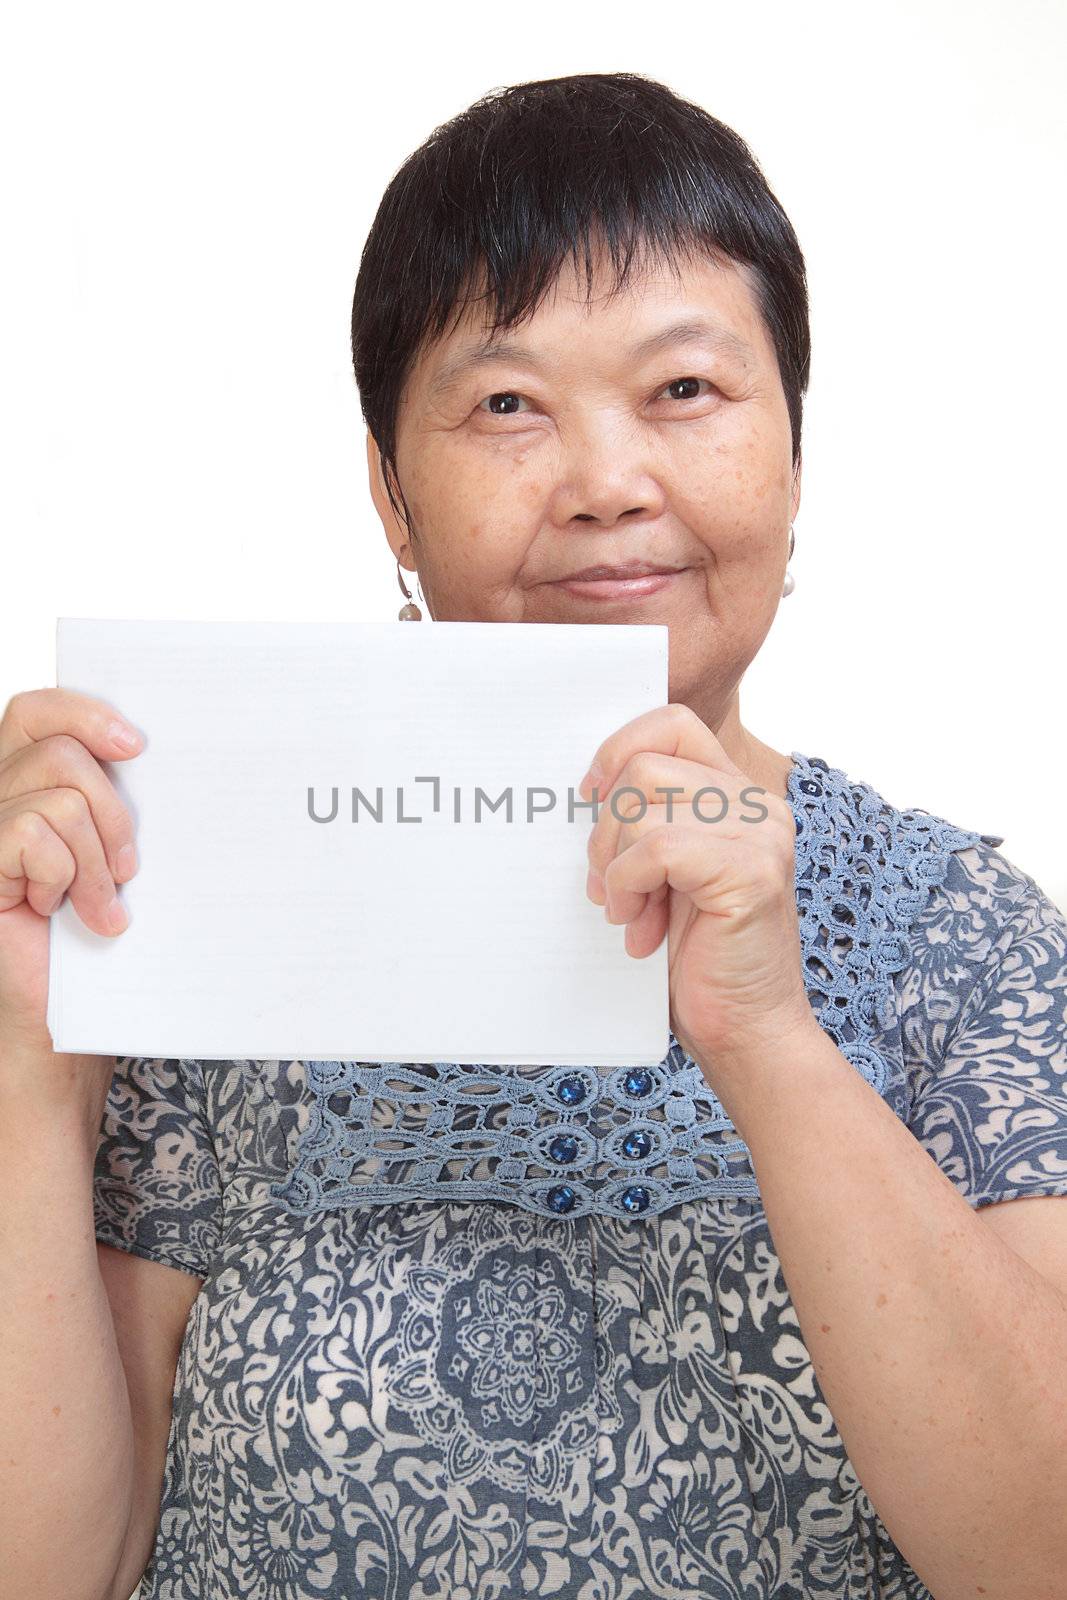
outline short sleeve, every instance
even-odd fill
[[[928,940],[919,963],[931,1025],[922,1035],[926,1053],[915,1078],[908,1124],[915,1136],[973,1207],[1027,1196],[1067,1194],[1067,919],[1033,879],[993,849],[970,849],[954,860],[941,909],[926,924]]]
[[[208,1122],[202,1068],[198,1061],[119,1057],[105,1105],[95,1162],[93,1196],[96,1239],[103,1243],[206,1278],[221,1238],[222,1192],[220,1172]]]

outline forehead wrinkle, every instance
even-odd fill
[[[708,318],[690,316],[672,323],[632,345],[627,353],[631,359],[640,360],[680,343],[701,344],[730,358],[747,363],[755,358],[750,346],[727,326]],[[522,364],[537,372],[544,372],[550,364],[538,353],[514,338],[491,336],[475,344],[466,346],[444,362],[429,386],[429,398],[437,398],[452,388],[470,371],[507,361]]]

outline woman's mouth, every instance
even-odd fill
[[[637,599],[660,592],[689,568],[656,568],[644,563],[632,563],[614,567],[584,568],[582,572],[553,582],[552,586],[580,598],[603,600]]]

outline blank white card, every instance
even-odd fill
[[[51,918],[48,1023],[56,1051],[203,1059],[278,1058],[493,1064],[648,1065],[662,1061],[669,1044],[667,940],[650,957],[630,957],[620,927],[586,896],[587,844],[594,818],[576,790],[600,742],[631,718],[668,702],[668,629],[661,625],[231,622],[59,618],[56,683],[104,698],[137,725],[147,741],[139,756],[102,765],[133,817],[141,868],[119,892],[131,922],[112,938],[87,929],[68,898]]]

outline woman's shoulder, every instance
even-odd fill
[[[1005,835],[973,827],[969,820],[947,816],[917,803],[899,804],[871,782],[825,760],[793,753],[794,767],[790,782],[791,795],[811,825],[809,847],[821,861],[837,859],[854,870],[863,857],[869,882],[902,873],[904,881],[930,891],[914,909],[936,919],[947,912],[985,924],[1028,916],[1063,918],[1064,914],[1035,877],[1003,850]]]
[[[1051,960],[1067,934],[1067,918],[1032,874],[1001,850],[1005,837],[915,804],[899,804],[870,782],[824,760],[795,754],[789,790],[797,823],[797,904],[809,954],[831,951],[859,972],[866,957],[877,1014],[884,1022],[894,1010],[890,990],[894,986],[906,1009],[921,993],[926,1007],[957,1015],[964,999],[1014,945],[1040,930],[1047,934],[1045,955]],[[837,991],[848,983],[844,972],[835,974]]]
[[[994,832],[983,832],[915,803],[900,806],[880,787],[843,766],[834,766],[821,757],[794,751],[788,783],[789,800],[819,825],[824,835],[839,832],[843,826],[865,822],[876,826],[883,839],[882,849],[891,848],[896,834],[938,836],[960,849],[969,844],[995,848],[1004,843],[1004,836]],[[859,848],[875,849],[878,840],[856,833],[850,841]]]
[[[961,872],[978,880],[987,879],[996,861],[1002,863],[1003,894],[1022,893],[1021,875],[998,853],[1005,836],[980,830],[915,803],[899,804],[869,780],[818,757],[794,752],[787,792],[796,825],[796,875],[801,904],[816,910],[833,925],[852,919],[857,930],[898,930],[913,923],[940,889],[958,893]]]

